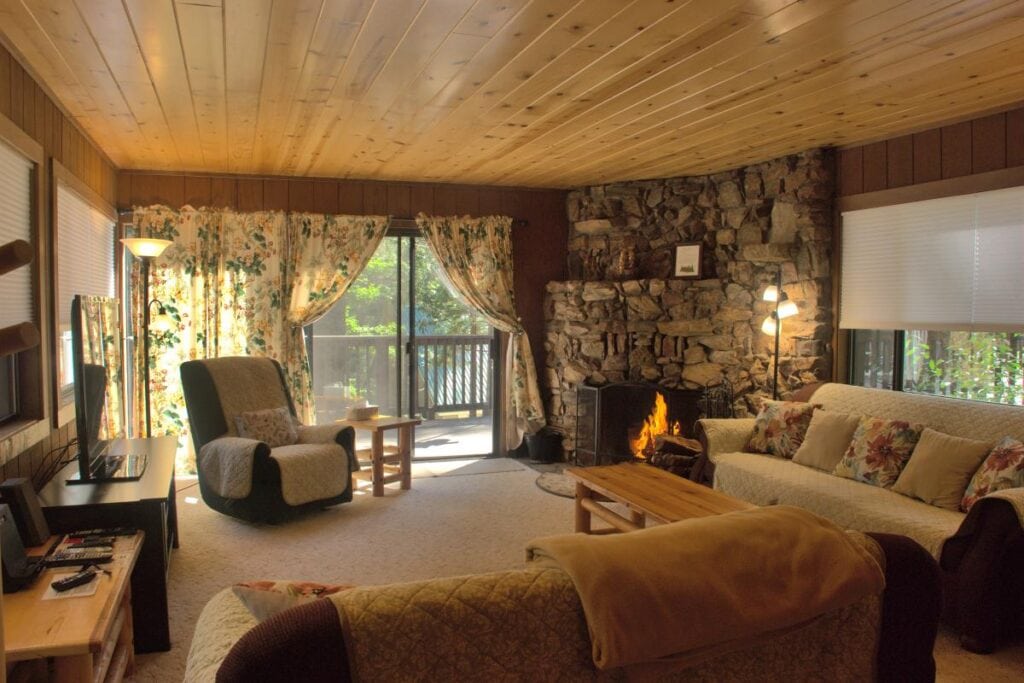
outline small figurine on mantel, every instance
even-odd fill
[[[608,270],[608,278],[612,280],[628,280],[635,279],[637,275],[636,256],[634,245],[626,245],[619,252],[616,261]]]

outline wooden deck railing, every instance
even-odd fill
[[[398,414],[400,405],[397,393],[396,371],[397,346],[395,336],[319,335],[312,336],[311,363],[319,420],[340,418],[351,403],[361,396],[379,404],[383,413]],[[491,404],[490,335],[432,335],[416,337],[414,348],[417,371],[417,409],[428,419],[433,419],[437,412],[454,411],[469,411],[471,416],[489,410]],[[403,373],[403,393],[407,392],[408,382]]]

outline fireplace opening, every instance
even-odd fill
[[[578,386],[577,412],[576,463],[583,466],[612,464],[636,460],[657,461],[659,456],[665,454],[692,453],[697,446],[694,440],[696,421],[702,417],[732,417],[732,393],[727,384],[701,390],[669,388],[641,382],[621,382],[596,387],[585,385]]]

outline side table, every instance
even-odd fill
[[[49,586],[59,574],[77,571],[77,566],[45,569],[30,588],[4,596],[4,623],[6,660],[9,668],[27,660],[53,659],[53,680],[64,682],[119,681],[134,670],[133,627],[130,578],[143,546],[144,534],[138,531],[134,536],[122,537],[115,540],[113,561],[101,566],[111,572],[111,576],[101,573],[93,580],[97,585],[94,595],[43,600]]]
[[[359,431],[371,432],[371,448],[357,450],[357,456],[369,456],[371,463],[372,489],[374,497],[384,496],[384,484],[399,481],[401,490],[409,490],[411,486],[411,459],[414,446],[414,428],[422,422],[419,418],[391,417],[382,417],[366,420],[345,420],[341,421]],[[392,429],[398,431],[398,445],[384,445],[384,432]],[[385,470],[390,472],[385,476]]]

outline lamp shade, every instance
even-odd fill
[[[777,312],[779,319],[787,318],[796,315],[798,312],[798,308],[794,302],[785,298],[778,306]]]
[[[762,297],[763,301],[770,302],[774,302],[778,300],[779,296],[779,292],[778,287],[774,285],[769,285],[765,290]]]
[[[771,315],[765,318],[761,326],[761,331],[765,334],[770,336],[774,336],[776,332],[777,327],[777,323],[773,315]]]
[[[129,249],[134,256],[141,258],[154,258],[160,256],[173,241],[153,238],[124,238],[120,241]]]

